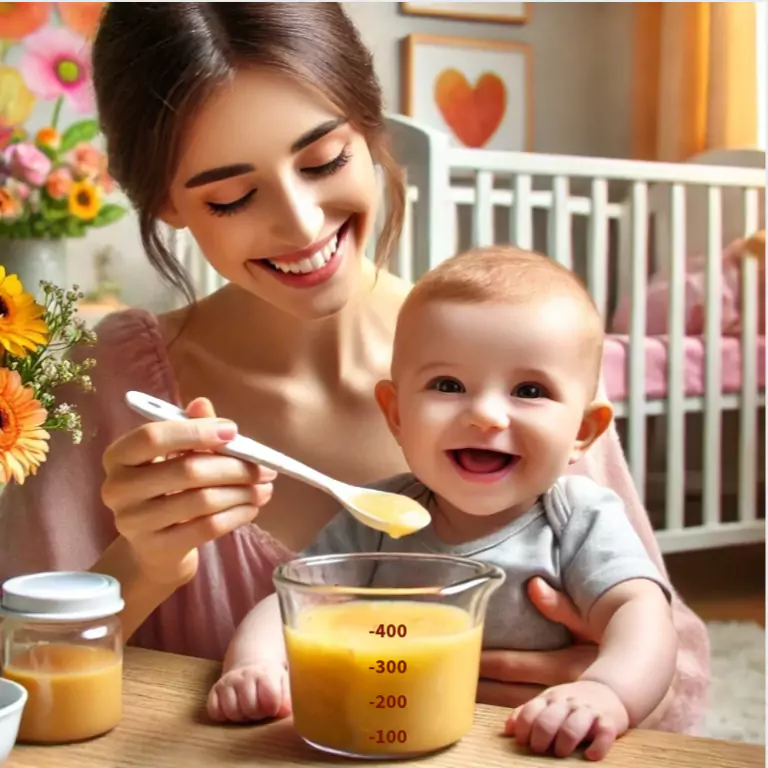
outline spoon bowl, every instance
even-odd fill
[[[428,511],[416,501],[403,495],[347,484],[330,477],[298,461],[252,439],[239,434],[235,438],[217,450],[221,453],[263,466],[306,483],[331,495],[351,514],[361,523],[396,538],[418,531],[428,525],[431,519]],[[184,411],[172,404],[141,392],[128,391],[125,396],[127,405],[147,418],[157,421],[178,420],[190,420]]]

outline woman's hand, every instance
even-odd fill
[[[568,597],[554,589],[541,578],[535,577],[528,584],[528,595],[535,606],[547,619],[565,625],[577,640],[576,644],[556,651],[522,651],[488,650],[482,653],[477,700],[482,703],[511,707],[520,706],[533,698],[546,688],[575,681],[596,660],[598,648],[595,644],[602,638],[590,636],[590,629]]]
[[[191,402],[185,411],[193,420],[149,423],[141,426],[118,439],[106,449],[103,460],[106,476],[102,489],[102,500],[113,512],[117,529],[131,546],[134,557],[147,578],[159,584],[180,585],[192,579],[198,568],[198,547],[252,521],[271,496],[275,472],[212,451],[235,437],[236,427],[232,422],[216,418],[210,401],[200,398]]]

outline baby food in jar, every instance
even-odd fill
[[[29,693],[19,730],[18,742],[57,744],[79,741],[104,734],[116,726],[122,717],[122,640],[119,613],[124,607],[119,582],[110,576],[84,572],[47,572],[9,579],[3,584],[0,611],[3,644],[0,662],[3,677],[20,683]]]
[[[347,755],[370,756],[404,756],[430,752],[458,742],[472,728],[482,642],[482,623],[477,623],[464,609],[446,604],[400,600],[352,600],[339,603],[311,606],[300,610],[292,625],[284,627],[289,668],[294,724],[299,734],[313,746]]]

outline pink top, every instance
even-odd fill
[[[123,396],[131,388],[171,401],[176,401],[174,377],[156,318],[144,310],[133,308],[107,316],[99,325],[97,346],[86,353],[99,361],[93,372],[95,393],[65,398],[79,407],[86,434],[82,444],[73,446],[67,433],[54,433],[48,460],[23,486],[9,485],[0,496],[0,582],[11,576],[43,570],[89,569],[116,536],[112,513],[101,503],[102,455],[106,445],[143,421],[125,406]],[[272,570],[293,554],[253,523],[200,548],[200,566],[196,577],[157,608],[131,640],[132,645],[221,661],[234,630],[250,608],[273,591]],[[677,731],[692,731],[702,715],[708,677],[708,637],[703,623],[675,596],[673,607],[681,642],[676,699],[661,728]],[[616,434],[613,429],[574,470],[587,473],[597,482],[610,486],[625,500],[631,520],[663,574],[667,574],[648,519],[636,495]]]

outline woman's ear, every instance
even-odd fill
[[[390,380],[380,380],[375,387],[375,397],[380,409],[386,420],[390,430],[395,439],[399,441],[400,423],[400,417],[397,399],[397,391],[394,383]]]
[[[573,464],[580,460],[592,445],[609,427],[613,418],[613,410],[610,402],[594,401],[586,409],[575,441],[571,453],[569,463]]]

